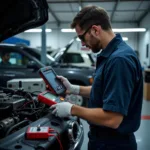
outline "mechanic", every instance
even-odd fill
[[[137,144],[135,139],[134,132],[137,131],[140,125],[142,103],[143,97],[143,84],[142,69],[139,61],[133,49],[124,42],[120,34],[115,34],[113,33],[109,17],[106,11],[102,8],[95,6],[87,6],[80,11],[75,17],[72,22],[71,27],[75,29],[78,36],[81,40],[83,46],[87,46],[95,53],[102,51],[97,56],[97,61],[95,74],[94,81],[92,86],[82,86],[74,85],[70,84],[68,80],[62,76],[58,76],[66,87],[67,89],[67,93],[78,94],[84,96],[89,97],[88,108],[81,107],[74,104],[68,102],[64,102],[51,106],[51,109],[54,109],[52,113],[59,117],[67,117],[71,115],[80,117],[88,121],[89,125],[89,131],[88,135],[89,137],[88,150],[137,150]]]
[[[0,63],[0,65],[4,66],[3,65],[5,66],[6,65],[11,65],[11,63],[9,61],[10,57],[10,53],[6,51],[2,51],[1,55],[1,59],[2,59]]]

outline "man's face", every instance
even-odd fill
[[[7,52],[4,56],[4,60],[5,62],[9,62],[10,56],[9,52],[8,54]]]
[[[93,27],[94,26],[91,26],[85,30],[83,30],[77,25],[75,29],[76,29],[76,32],[81,41],[83,47],[84,46],[88,47],[95,53],[96,53],[100,51],[102,49],[101,42],[94,34],[94,31],[92,34],[91,31]]]

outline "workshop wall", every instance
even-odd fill
[[[64,47],[76,34],[74,33],[62,33],[61,31],[54,29],[56,30],[52,30],[52,32],[48,33],[46,33],[46,41],[47,47],[51,47],[50,46],[54,49],[56,49]],[[31,47],[41,47],[41,33],[23,33],[24,39],[26,39],[30,40],[31,44]]]
[[[77,33],[62,33],[60,30],[60,28],[65,28],[69,28],[69,25],[62,24],[61,26],[58,30],[56,27],[57,26],[53,24],[54,25],[47,25],[49,26],[46,28],[50,28],[50,26],[51,26],[52,32],[45,34],[47,35],[46,44],[47,42],[47,47],[52,47],[52,49],[56,49],[64,47],[76,34]],[[31,45],[31,47],[41,47],[41,33],[24,33],[20,34],[22,38],[29,40]],[[124,37],[128,37],[128,41],[126,41],[133,49],[137,50],[138,45],[137,42],[137,33],[122,33],[120,34]],[[112,27],[115,28],[133,28],[137,27],[137,25],[133,23],[115,23],[117,24],[112,24]],[[81,45],[80,42],[76,42],[72,47],[72,49],[77,50],[78,48],[79,50]]]
[[[139,41],[138,45],[140,60],[143,66],[145,67],[149,65],[150,65],[150,17],[150,13],[148,13],[148,14],[142,21],[140,25],[140,27],[144,27],[148,30],[147,31],[143,33],[139,33]],[[149,52],[148,52],[149,56],[147,56],[147,52],[148,50]],[[149,46],[148,45],[149,49],[147,49],[147,43]]]

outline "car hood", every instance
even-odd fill
[[[34,28],[43,25],[48,19],[48,6],[46,0],[4,0],[6,1],[1,0],[0,3],[0,41],[15,35],[24,31],[28,29]]]
[[[77,37],[76,35],[73,39],[71,39],[67,45],[56,52],[56,55],[53,56],[56,61],[58,62],[61,58],[65,57],[65,55],[75,41]]]

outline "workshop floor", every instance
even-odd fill
[[[135,131],[136,140],[138,145],[138,150],[150,150],[150,101],[143,100],[142,115],[141,120],[141,124],[139,129],[136,133]],[[82,120],[82,121],[84,128],[84,139],[83,144],[81,148],[81,150],[87,150],[87,146],[88,140],[87,134],[89,130],[88,125],[86,121]]]

